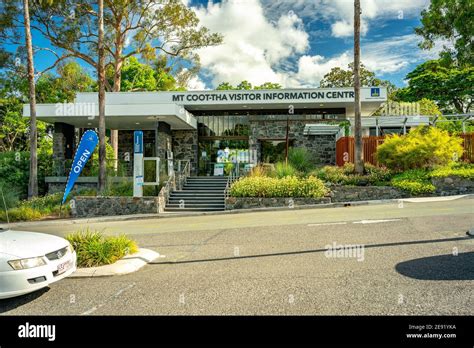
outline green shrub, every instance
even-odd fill
[[[316,171],[315,173],[317,177],[326,182],[332,183],[335,184],[344,184],[347,179],[347,175],[342,167],[334,166],[324,166],[324,167]]]
[[[417,195],[434,192],[435,188],[435,186],[429,182],[419,181],[400,180],[398,181],[394,181],[392,182],[392,186],[407,191],[411,194],[413,195]]]
[[[274,173],[277,178],[281,178],[289,176],[294,176],[297,174],[297,170],[290,164],[289,163],[287,164],[283,162],[279,162],[275,164],[275,169]]]
[[[343,167],[333,166],[326,166],[314,172],[315,176],[326,182],[335,184],[352,185],[368,185],[366,184],[376,185],[383,184],[390,181],[392,174],[387,168],[375,166],[369,163],[365,163],[365,168],[366,174],[362,175],[354,174],[354,164],[350,163],[345,163]]]
[[[322,197],[328,192],[322,181],[312,176],[304,179],[301,179],[294,176],[288,176],[282,178],[260,177],[245,177],[240,179],[231,186],[231,195],[235,197],[310,197],[317,198]]]
[[[429,180],[430,176],[430,172],[428,170],[420,169],[412,169],[399,174],[393,177],[390,184],[394,187],[402,189],[408,192],[413,195],[418,195],[422,194],[431,193],[435,191],[435,187]]]
[[[100,231],[92,231],[87,228],[87,229],[67,235],[66,238],[71,244],[77,253],[77,263],[79,267],[91,267],[111,264],[122,258],[128,254],[132,254],[137,252],[138,248],[135,241],[131,240],[124,235],[116,236],[104,236]]]
[[[369,163],[365,163],[364,168],[365,166],[366,175],[368,178],[370,183],[382,183],[390,181],[391,178],[393,174],[388,168],[381,166],[376,166]]]
[[[43,214],[48,214],[59,210],[59,207],[62,200],[62,193],[57,193],[53,194],[48,194],[44,196],[35,197],[29,200],[25,200],[19,203],[20,206],[29,207],[38,211]]]
[[[430,173],[430,177],[435,178],[440,178],[450,176],[457,176],[469,179],[474,180],[474,164],[456,164],[449,166],[441,167],[434,170]]]
[[[306,173],[310,171],[314,166],[314,162],[313,157],[307,149],[303,148],[291,147],[288,152],[288,163],[299,172]]]
[[[4,193],[11,191],[18,195],[22,199],[27,197],[29,174],[29,152],[25,151],[21,152],[10,151],[8,152],[0,152],[0,184],[4,184]],[[40,147],[38,150],[38,186],[39,194],[44,194],[47,188],[44,179],[45,176],[51,175],[52,161],[51,157],[52,153],[52,147]]]
[[[376,154],[379,163],[384,165],[390,169],[399,170],[406,170],[418,168],[432,168],[439,165],[443,166],[448,164],[461,157],[463,151],[461,138],[455,136],[451,137],[448,132],[433,127],[421,126],[413,129],[406,135],[401,136],[397,135],[388,136],[382,145],[378,146]]]
[[[104,196],[133,196],[133,182],[126,181],[116,182],[111,182],[110,179],[107,183],[106,189],[104,192]]]
[[[20,193],[13,188],[14,189],[7,188],[5,183],[0,183],[0,190],[1,188],[0,194],[3,193],[3,194],[0,198],[0,205],[1,209],[0,210],[9,209],[17,206],[19,199],[19,197]]]
[[[8,209],[8,216],[10,221],[29,221],[38,220],[45,217],[53,215],[59,215],[60,209],[60,205],[62,198],[62,194],[60,193],[44,195],[43,197],[36,197],[29,200],[20,201],[12,208]],[[67,204],[62,207],[61,217],[67,217],[70,213],[70,208]],[[6,221],[6,214],[2,208],[0,216],[0,221]]]
[[[254,167],[253,167],[248,174],[249,177],[263,177],[268,175],[269,174],[267,168],[266,168],[262,165],[258,165]]]
[[[21,221],[31,221],[38,220],[42,218],[42,214],[38,211],[30,207],[24,206],[19,206],[21,207],[16,207],[8,210],[8,219],[10,222]],[[6,222],[7,218],[5,210],[0,210],[0,220]]]

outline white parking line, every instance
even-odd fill
[[[364,220],[352,222],[355,224],[369,224],[380,223],[389,222],[398,221],[402,219],[387,219],[385,220]]]
[[[319,226],[336,225],[344,225],[348,223],[346,222],[335,222],[333,223],[326,223],[312,224],[308,224],[309,227],[314,226]]]
[[[399,221],[402,219],[385,219],[381,220],[364,220],[349,222],[336,222],[320,223],[310,224],[306,225],[309,227],[320,226],[341,225],[345,225],[349,223],[358,224],[368,224],[383,223],[388,222]]]
[[[96,306],[95,306],[88,310],[80,314],[81,315],[89,315],[91,314],[103,306],[111,300],[116,298],[122,294],[125,291],[132,288],[137,284],[135,283],[133,283],[128,286],[117,291],[114,295],[109,298],[104,302]]]

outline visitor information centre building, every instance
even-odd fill
[[[323,164],[334,164],[336,159],[336,140],[344,134],[344,121],[354,121],[354,88],[321,88],[317,89],[236,90],[211,90],[178,92],[174,91],[160,92],[112,92],[106,94],[106,128],[118,130],[118,159],[132,161],[133,154],[134,130],[143,130],[144,157],[159,157],[161,163],[169,163],[172,158],[175,164],[181,160],[189,161],[192,175],[222,175],[222,162],[238,163],[239,168],[249,168],[257,163],[277,162],[285,152],[287,138],[289,147],[301,147],[307,149],[316,161]],[[80,136],[87,129],[98,128],[98,93],[78,93],[73,103],[37,104],[37,119],[54,125],[53,138],[53,160],[60,165],[55,166],[56,176],[64,175],[68,168],[61,164],[72,158]],[[372,115],[387,99],[387,90],[383,87],[361,87],[361,111],[363,118]],[[369,125],[363,128],[364,135],[373,134]],[[29,105],[24,105],[24,116],[29,117]]]

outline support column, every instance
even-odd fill
[[[69,159],[73,159],[75,144],[75,130],[74,126],[65,123],[57,122],[54,124],[53,141],[53,176],[64,176],[66,172],[65,164],[65,160]]]
[[[261,161],[261,145],[259,141],[258,140],[258,130],[259,124],[256,122],[251,122],[249,125],[249,129],[250,129],[248,142],[249,148],[249,154],[250,158],[249,159],[251,163],[256,164],[260,163]]]
[[[167,151],[172,151],[172,143],[171,128],[169,124],[165,122],[157,122],[157,127],[155,143],[156,141],[156,153],[157,157],[159,157],[161,161],[165,161],[167,157]]]
[[[117,171],[118,165],[118,130],[114,130],[112,128],[110,131],[110,139],[111,145],[113,149],[114,155],[114,170]]]
[[[191,175],[197,175],[198,169],[198,137],[197,130],[172,130],[172,148],[174,155],[174,160],[190,160],[191,169]]]

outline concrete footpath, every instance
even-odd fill
[[[125,233],[141,247],[158,252],[161,257],[142,267],[138,272],[112,277],[66,278],[41,291],[11,300],[0,301],[0,313],[11,315],[234,315],[474,315],[474,238],[467,236],[466,231],[474,226],[474,199],[464,198],[364,205],[327,209],[311,209],[251,212],[242,214],[224,214],[121,221],[93,222],[79,224],[29,225],[30,230],[60,235],[85,227],[104,231],[108,234]],[[332,246],[358,247],[357,252],[340,255],[326,252]]]

